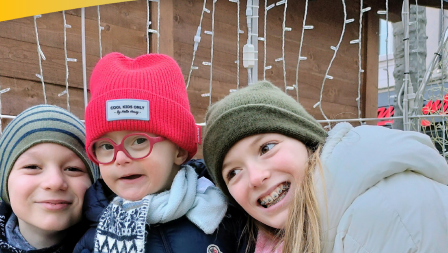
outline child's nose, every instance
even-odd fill
[[[116,165],[123,165],[131,162],[133,160],[131,159],[122,151],[118,151],[116,155],[116,159],[115,161]]]
[[[249,174],[249,187],[253,188],[261,186],[265,181],[267,179],[270,177],[270,172],[266,165],[258,163],[252,163],[247,166],[247,167]]]
[[[49,168],[45,174],[46,175],[44,181],[43,179],[42,187],[47,190],[52,190],[56,191],[61,190],[65,191],[68,187],[68,185],[63,174],[63,172],[61,168],[57,167],[58,168]]]

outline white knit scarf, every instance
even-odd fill
[[[128,253],[141,252],[145,252],[145,226],[150,224],[165,223],[179,218],[185,215],[192,222],[207,234],[211,234],[217,229],[223,218],[227,210],[227,203],[225,197],[221,191],[205,178],[200,178],[198,183],[197,175],[192,167],[185,164],[175,177],[170,190],[157,194],[146,195],[142,200],[136,201],[129,201],[117,196],[113,200],[105,210],[101,217],[96,232],[94,253],[119,252],[124,252]]]

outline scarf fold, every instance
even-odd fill
[[[227,204],[226,199],[222,192],[209,181],[204,178],[197,179],[197,175],[194,169],[188,165],[184,165],[176,175],[171,186],[170,190],[161,193],[148,195],[138,201],[129,201],[117,196],[107,207],[101,217],[96,232],[94,253],[113,252],[145,252],[145,226],[150,224],[165,223],[179,218],[185,215],[188,219],[202,230],[205,234],[211,234],[217,229],[223,218],[227,210]]]

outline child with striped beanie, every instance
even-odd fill
[[[76,116],[61,108],[51,105],[38,105],[27,109],[7,125],[0,139],[0,193],[2,201],[0,205],[0,252],[71,252],[78,239],[85,232],[85,226],[81,223],[83,202],[85,192],[100,175],[97,166],[89,160],[85,150],[85,128],[83,124]]]

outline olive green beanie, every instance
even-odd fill
[[[61,145],[71,150],[82,160],[86,167],[93,184],[100,175],[98,167],[92,162],[88,158],[85,147],[85,142],[86,138],[84,125],[76,116],[64,109],[53,105],[38,105],[29,108],[21,113],[7,125],[0,139],[0,177],[1,181],[0,188],[0,194],[2,201],[10,204],[7,184],[10,173],[16,161],[25,151],[34,146],[41,143],[53,143]]]
[[[209,172],[217,186],[232,200],[233,200],[227,188],[221,172],[224,159],[225,156],[232,146],[242,139],[253,135],[265,133],[278,133],[296,139],[300,141],[309,147],[314,148],[319,144],[324,142],[327,135],[326,131],[322,127],[298,102],[268,81],[260,81],[260,82],[234,92],[217,102],[208,109],[206,116],[206,127],[203,148],[204,159]]]

